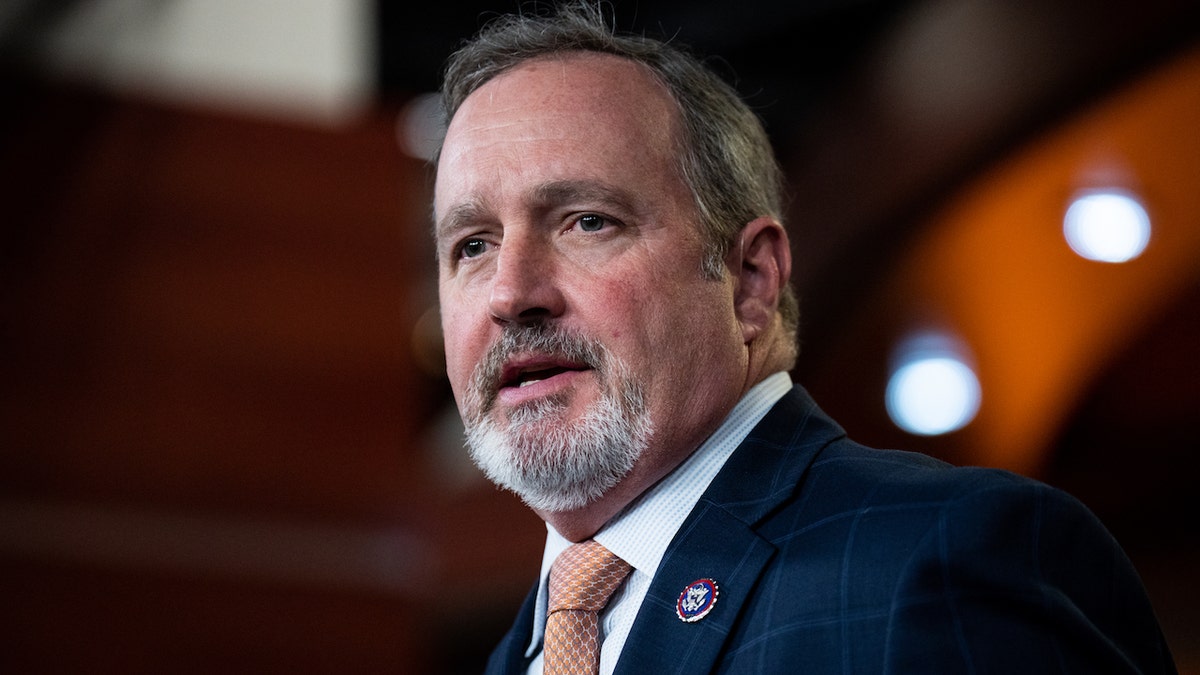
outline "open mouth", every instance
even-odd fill
[[[570,362],[559,359],[544,359],[527,359],[515,360],[507,364],[500,379],[500,389],[518,390],[527,388],[557,377],[590,370],[589,366],[583,363]]]
[[[566,372],[570,372],[579,369],[566,368],[559,365],[540,369],[524,371],[517,374],[514,380],[504,386],[514,386],[518,388],[522,388]]]

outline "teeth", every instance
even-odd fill
[[[518,388],[522,388],[545,379],[552,374],[554,369],[548,368],[548,369],[526,372],[522,377],[518,384]]]
[[[518,388],[522,388],[545,379],[544,377],[537,373],[529,374],[523,379],[522,379],[518,385]]]

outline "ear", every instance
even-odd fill
[[[735,312],[747,344],[768,329],[775,320],[780,294],[788,282],[791,270],[791,254],[789,241],[786,232],[780,223],[772,218],[763,216],[744,225],[730,253],[729,267],[735,278]]]

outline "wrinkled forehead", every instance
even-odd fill
[[[629,58],[601,52],[579,50],[553,53],[529,58],[501,71],[481,84],[461,101],[450,121],[450,128],[463,116],[463,111],[487,103],[497,106],[515,96],[515,104],[535,105],[536,101],[530,99],[530,88],[534,86],[548,95],[556,96],[558,105],[569,107],[573,105],[588,106],[607,100],[624,99],[627,103],[638,102],[656,117],[660,123],[673,122],[678,112],[678,106],[668,87],[650,67]]]
[[[650,162],[676,156],[679,112],[667,89],[646,66],[624,58],[592,52],[569,52],[526,61],[492,78],[467,97],[450,122],[438,162],[437,192],[440,197],[446,182],[454,182],[464,167],[494,154],[515,159],[523,152],[541,151],[540,159],[559,151],[562,159],[577,163],[601,160],[613,155],[625,162]],[[668,169],[675,174],[673,158]]]

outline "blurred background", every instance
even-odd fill
[[[3,224],[0,397],[0,670],[7,672],[318,672],[471,673],[506,628],[538,567],[545,526],[514,499],[491,488],[467,462],[442,366],[428,212],[432,176],[423,159],[438,140],[428,100],[447,53],[491,16],[517,8],[516,2],[395,3],[376,0],[9,0],[0,6],[0,220]],[[1123,543],[1145,580],[1182,672],[1200,673],[1200,540],[1193,506],[1200,428],[1200,6],[1186,1],[832,0],[805,2],[615,1],[619,26],[690,43],[736,84],[767,123],[789,178],[796,282],[802,298],[802,356],[794,375],[861,442],[923,451],[957,463],[1005,467],[1066,488],[1090,506]]]

